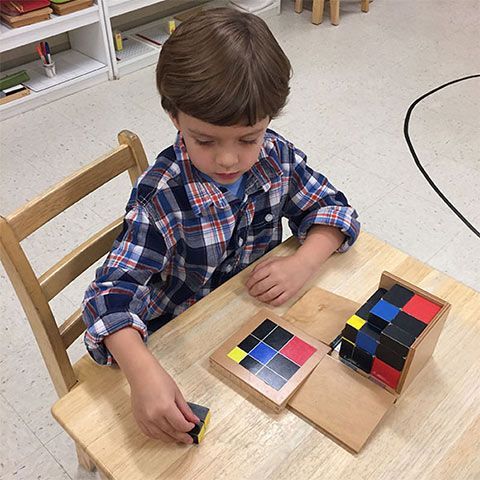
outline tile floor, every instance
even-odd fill
[[[360,0],[342,0],[340,27],[330,26],[326,12],[324,24],[316,27],[309,22],[309,12],[293,13],[293,2],[286,0],[281,15],[268,20],[269,25],[290,58],[294,69],[291,98],[283,116],[272,125],[308,153],[311,165],[326,174],[358,210],[364,229],[478,290],[480,283],[480,242],[437,197],[415,167],[402,135],[404,114],[412,101],[427,91],[450,80],[480,72],[480,5],[478,0],[374,0],[368,15],[360,13]],[[126,76],[118,81],[105,83],[0,123],[1,174],[0,179],[0,213],[6,214],[116,144],[116,132],[127,127],[142,138],[150,161],[176,134],[161,110],[154,84],[153,66]],[[50,416],[49,409],[56,397],[31,333],[4,270],[0,267],[1,314],[0,341],[0,425],[2,436],[0,447],[0,479],[90,479],[96,476],[79,470],[71,441]],[[480,228],[480,80],[476,78],[447,88],[422,102],[413,113],[409,132],[420,158],[436,183],[476,228]],[[126,177],[71,209],[24,244],[39,273],[78,242],[121,213],[129,191]],[[93,271],[88,272],[66,290],[62,299],[52,303],[53,310],[63,318],[77,306]],[[75,359],[84,352],[78,341],[72,348]]]

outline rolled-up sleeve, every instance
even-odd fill
[[[292,232],[303,244],[311,225],[325,225],[338,228],[345,236],[345,240],[337,252],[344,252],[352,246],[358,236],[360,229],[357,212],[349,204],[344,194],[336,189],[324,176],[307,166],[305,153],[293,147],[288,150],[289,162],[290,172],[288,198],[285,205],[284,214],[288,219]]]
[[[149,312],[150,294],[149,280],[165,268],[167,255],[167,248],[162,235],[153,222],[144,206],[136,204],[125,214],[122,231],[115,242],[102,267],[97,269],[96,277],[86,291],[82,305],[82,313],[86,328],[84,339],[88,351],[97,364],[110,365],[115,361],[103,342],[105,337],[125,327],[131,327],[139,331],[143,339],[147,340],[146,320]]]

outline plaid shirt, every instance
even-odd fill
[[[83,303],[83,318],[86,324],[85,342],[89,352],[96,362],[110,365],[114,360],[103,342],[104,337],[127,326],[137,329],[146,341],[148,333],[156,330],[280,243],[282,239],[282,217],[286,217],[293,234],[303,243],[310,226],[320,224],[338,227],[347,238],[338,251],[345,252],[357,238],[360,227],[355,210],[349,206],[344,195],[330,184],[327,179],[307,166],[306,156],[289,142],[271,130],[267,130],[258,161],[245,176],[245,191],[243,199],[239,199],[226,189],[204,180],[190,161],[182,137],[178,136],[174,145],[161,153],[154,164],[138,180],[127,205],[122,231],[102,267],[97,269],[96,277],[86,292]]]

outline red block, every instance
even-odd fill
[[[418,319],[427,324],[432,320],[441,308],[442,307],[434,303],[419,295],[415,294],[407,303],[402,309],[406,313]]]
[[[395,389],[401,376],[401,372],[387,364],[375,357],[373,363],[372,368],[370,373],[377,378],[389,386]]]
[[[291,360],[297,364],[301,366],[311,357],[316,350],[316,348],[305,342],[299,338],[295,336],[280,350],[280,353]]]

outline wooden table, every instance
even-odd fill
[[[480,294],[366,233],[362,233],[356,244],[348,253],[335,255],[328,260],[315,279],[287,304],[272,310],[281,315],[313,284],[361,303],[376,289],[382,271],[387,270],[450,302],[452,309],[432,359],[388,414],[359,455],[353,455],[288,410],[276,414],[253,402],[236,386],[227,383],[210,369],[208,359],[212,351],[264,305],[249,297],[243,285],[252,267],[245,270],[168,324],[149,339],[149,347],[177,382],[187,399],[211,407],[212,419],[204,441],[198,446],[167,445],[147,438],[137,428],[131,412],[128,384],[120,370],[96,366],[88,357],[81,358],[82,374],[80,384],[54,406],[55,415],[69,433],[76,432],[75,438],[111,478],[128,480],[147,479],[327,479],[480,479]],[[290,255],[299,246],[294,239],[288,239],[273,252],[277,255]],[[103,385],[102,394],[94,393],[94,384],[81,381],[91,375]],[[102,375],[93,375],[99,368],[103,368]],[[361,416],[362,405],[357,406]]]

